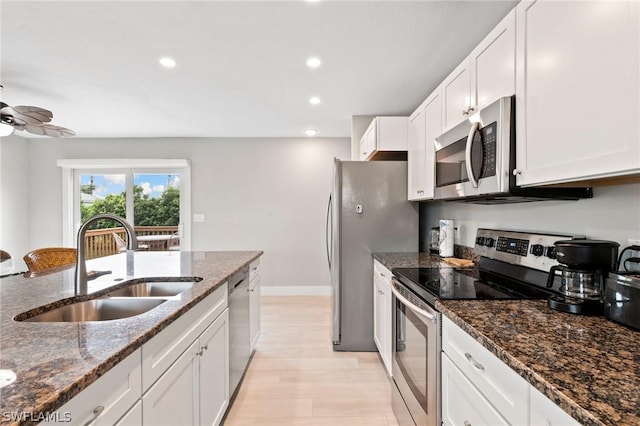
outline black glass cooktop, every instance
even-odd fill
[[[456,270],[452,268],[395,268],[391,271],[397,279],[431,304],[435,298],[445,300],[467,299],[484,300],[497,299],[545,299],[550,296],[550,292],[536,286],[528,285],[502,278],[494,278],[484,274],[479,278],[473,276],[473,272]]]

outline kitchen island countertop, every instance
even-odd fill
[[[501,300],[446,300],[436,302],[436,308],[449,318],[541,392],[582,424],[587,425],[640,425],[640,332],[606,320],[603,316],[589,317],[558,312],[548,307],[546,301],[534,300],[507,301]],[[377,253],[372,256],[389,269],[400,267],[430,267],[451,266],[440,261],[437,255],[417,253]]]
[[[74,297],[74,268],[38,277],[13,276],[0,279],[0,369],[9,369],[16,373],[18,380],[0,390],[0,424],[11,423],[11,418],[21,414],[25,424],[40,413],[53,412],[92,383],[151,338],[226,282],[228,277],[262,255],[262,251],[189,252],[166,251],[162,252],[129,252],[87,261],[87,270],[111,271],[89,282],[89,294],[103,294],[107,288],[120,285],[127,281],[150,277],[199,277],[203,279],[178,296],[143,314],[118,320],[91,322],[18,322],[13,319],[16,315],[40,306],[56,303],[62,299]]]

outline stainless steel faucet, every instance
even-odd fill
[[[138,244],[133,226],[120,217],[113,214],[100,214],[92,217],[82,224],[78,232],[77,241],[77,256],[75,274],[75,295],[87,294],[88,288],[88,279],[86,265],[85,234],[90,224],[102,219],[110,219],[119,223],[123,226],[127,235],[127,250],[134,250],[138,248]]]

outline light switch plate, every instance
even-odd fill
[[[193,214],[193,222],[205,222],[205,214],[199,214],[195,213],[197,214]]]

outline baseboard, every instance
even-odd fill
[[[331,286],[263,286],[261,288],[261,295],[264,296],[331,296]]]

